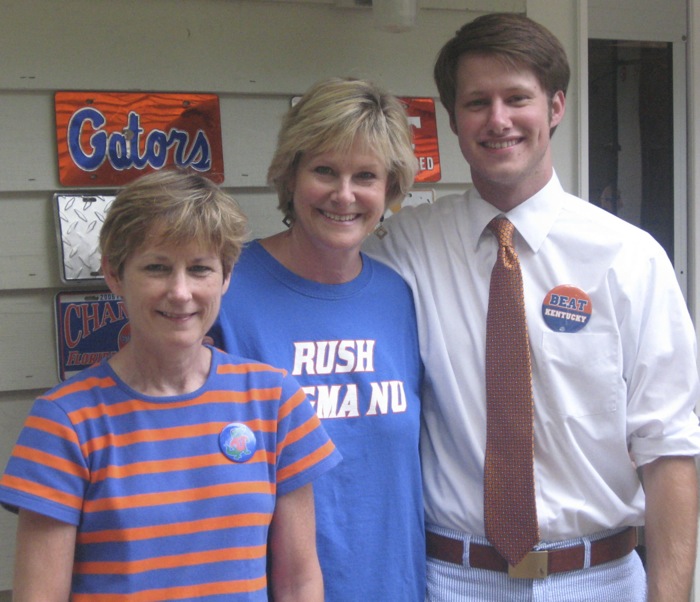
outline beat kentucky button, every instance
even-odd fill
[[[219,436],[219,446],[222,453],[229,459],[235,462],[240,463],[245,462],[253,456],[256,450],[257,446],[255,435],[251,429],[246,425],[242,423],[231,423],[223,428]]]
[[[582,329],[590,320],[592,313],[592,305],[590,297],[583,290],[571,285],[560,285],[547,292],[542,307],[542,314],[546,324],[553,331],[565,333],[575,333]]]

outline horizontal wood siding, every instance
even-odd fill
[[[343,8],[349,0],[267,1],[255,0],[2,0],[0,7],[0,259],[0,469],[4,466],[34,396],[58,382],[53,300],[58,292],[86,288],[61,283],[53,199],[54,193],[84,193],[90,190],[62,188],[58,180],[53,95],[58,90],[178,92],[213,92],[220,96],[225,174],[224,188],[236,197],[250,219],[253,236],[265,236],[283,229],[274,194],[266,185],[266,170],[273,152],[280,120],[292,97],[322,78],[349,75],[374,79],[398,95],[435,97],[431,66],[441,45],[459,26],[485,10],[524,10],[526,0],[421,0],[415,29],[395,35],[375,29],[370,8]],[[463,190],[468,173],[442,107],[437,107],[443,180],[433,187],[437,195]],[[0,590],[11,588],[15,517],[4,510],[0,514]]]

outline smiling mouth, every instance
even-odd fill
[[[359,214],[347,214],[343,215],[335,214],[320,210],[320,213],[325,217],[333,221],[340,222],[349,222],[355,220]]]
[[[521,139],[513,139],[505,141],[486,141],[481,143],[481,145],[489,149],[499,150],[511,147],[516,145],[520,143]]]
[[[163,311],[157,312],[164,317],[173,320],[184,320],[189,318],[195,315],[194,313],[182,314],[175,314]]]

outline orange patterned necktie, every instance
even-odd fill
[[[539,541],[535,496],[533,459],[534,453],[533,400],[530,355],[523,292],[523,284],[518,257],[513,246],[514,225],[504,217],[492,219],[488,226],[495,234],[499,243],[498,256],[491,275],[487,320],[486,349],[487,434],[484,483],[484,513],[486,536],[503,557],[514,567]]]

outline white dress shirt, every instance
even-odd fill
[[[535,476],[540,533],[543,541],[559,541],[627,525],[644,524],[644,494],[635,468],[664,455],[694,456],[700,453],[700,431],[694,410],[699,393],[694,330],[671,264],[662,248],[647,233],[586,202],[564,192],[555,174],[545,188],[506,215],[516,227],[515,244],[522,268],[533,371],[535,410]],[[447,196],[430,205],[406,208],[385,223],[390,234],[382,240],[371,235],[363,250],[394,267],[412,287],[416,303],[421,351],[426,370],[421,441],[427,524],[483,536],[483,466],[485,443],[485,328],[490,275],[497,251],[497,240],[485,226],[500,213],[473,189],[464,194]]]

